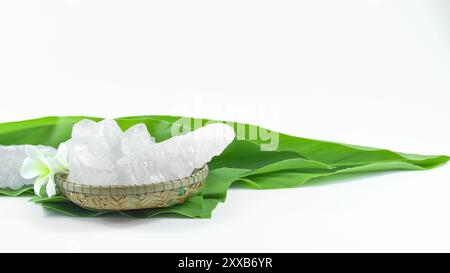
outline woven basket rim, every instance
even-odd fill
[[[206,163],[201,169],[195,169],[191,175],[183,178],[164,182],[127,185],[119,185],[97,186],[78,183],[67,180],[68,174],[56,174],[56,183],[62,190],[76,193],[97,194],[117,195],[120,194],[142,194],[146,193],[159,192],[176,189],[204,182],[204,181],[208,175],[209,169]]]

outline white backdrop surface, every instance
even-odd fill
[[[426,154],[450,154],[450,1],[349,1],[90,1],[80,0],[58,1],[0,1],[0,122],[12,121],[51,115],[86,115],[108,117],[145,114],[173,114],[248,122],[293,135]],[[48,212],[22,198],[0,198],[0,251],[370,251],[450,251],[450,166],[422,172],[396,172],[293,189],[262,191],[230,190],[226,203],[219,205],[211,219],[203,220],[161,218],[137,220],[114,217],[93,219],[72,218]]]

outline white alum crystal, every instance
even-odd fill
[[[69,166],[69,180],[84,184],[103,185],[113,185],[118,183],[117,176],[114,169],[114,157],[118,155],[118,149],[120,149],[120,140],[122,132],[115,121],[107,120],[98,123],[88,120],[83,120],[74,125],[72,132],[72,138],[66,143],[67,147],[67,158]]]
[[[27,156],[26,151],[26,147],[29,145],[20,145],[4,146],[0,145],[0,188],[9,188],[15,190],[19,189],[26,185],[31,185],[34,183],[34,179],[27,179],[23,178],[20,174],[20,169],[24,161]],[[38,146],[38,149],[41,149],[44,153],[46,148],[42,146]]]
[[[105,120],[98,123],[87,120],[82,120],[73,127],[72,139],[67,142],[67,156],[69,167],[69,180],[78,183],[92,185],[125,185],[154,183],[168,181],[185,177],[191,175],[194,170],[200,168],[210,161],[215,156],[221,154],[226,147],[232,142],[235,136],[233,129],[225,124],[218,123],[209,125],[183,135],[174,137],[157,144],[143,123],[131,127],[123,133],[114,120]]]
[[[122,135],[121,142],[122,152],[127,155],[132,154],[138,152],[142,149],[146,149],[151,145],[155,144],[155,140],[149,133],[145,124],[141,124],[134,125],[134,126],[130,128]]]
[[[26,157],[25,148],[25,144],[20,146],[0,146],[0,188],[8,188],[16,190],[27,184],[33,184],[34,180],[28,180],[21,177],[19,170],[22,164]]]

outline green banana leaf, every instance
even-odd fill
[[[142,218],[153,217],[160,215],[199,218],[210,218],[213,211],[218,204],[225,201],[227,192],[230,187],[237,186],[256,189],[274,189],[296,187],[307,183],[314,183],[315,179],[326,179],[345,174],[361,174],[375,172],[397,170],[427,170],[449,162],[450,156],[428,156],[393,152],[386,150],[296,137],[274,132],[254,125],[225,122],[235,127],[235,132],[245,132],[244,136],[234,140],[226,150],[209,163],[210,174],[205,184],[205,188],[200,194],[188,199],[185,203],[168,208],[150,209],[122,212],[125,216]],[[103,118],[85,117],[51,117],[0,124],[0,145],[15,145],[26,144],[56,146],[70,138],[72,125],[85,118],[98,121]],[[116,119],[123,131],[137,123],[145,123],[150,133],[159,141],[170,138],[174,124],[183,129],[188,129],[194,124],[202,126],[208,123],[221,121],[170,116],[135,116]],[[92,217],[114,213],[89,210],[76,206],[62,196],[55,196],[51,198],[35,196],[30,200],[51,210],[73,216]],[[264,140],[250,136],[251,130],[278,134],[278,147],[268,152],[263,150]],[[33,193],[30,185],[19,190],[0,189],[0,195],[16,196]],[[186,124],[186,119],[191,124]]]

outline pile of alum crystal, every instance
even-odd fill
[[[83,120],[73,126],[72,137],[67,143],[67,159],[69,166],[69,176],[67,180],[82,184],[95,185],[129,185],[155,183],[169,181],[189,176],[194,170],[202,167],[215,156],[221,154],[226,147],[233,141],[235,134],[232,128],[224,124],[219,123],[211,124],[196,130],[180,136],[176,136],[162,142],[156,143],[154,138],[149,133],[144,123],[138,124],[123,132],[115,121],[107,119],[97,123],[89,120]]]

